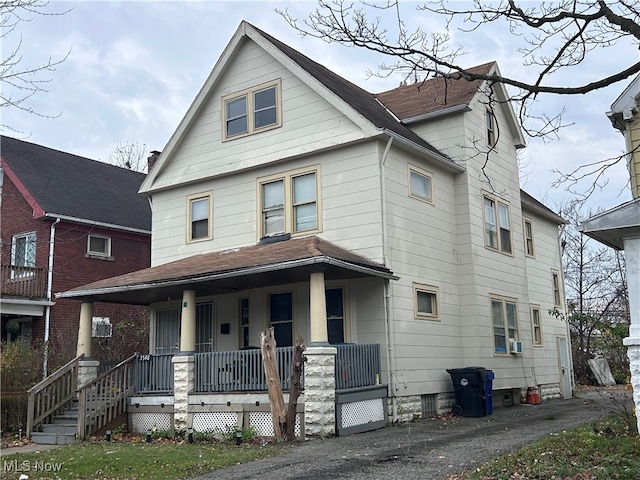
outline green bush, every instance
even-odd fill
[[[3,393],[2,397],[0,397],[0,424],[3,432],[15,432],[26,428],[26,424],[28,397],[26,393],[25,394],[7,395]]]

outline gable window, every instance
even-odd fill
[[[433,203],[432,182],[432,175],[416,167],[409,166],[409,186],[410,196],[429,203]]]
[[[223,97],[223,110],[224,122],[223,139],[226,140],[275,128],[281,126],[280,99],[280,79],[245,90]]]
[[[270,318],[270,326],[274,328],[274,335],[277,347],[293,346],[293,319],[292,292],[282,293],[272,294],[269,296]]]
[[[196,195],[188,197],[188,214],[189,222],[187,236],[187,242],[211,239],[212,235],[211,231],[212,203],[210,194]]]
[[[110,237],[106,237],[93,235],[89,235],[87,242],[87,255],[92,256],[111,257],[111,241]]]
[[[509,353],[510,345],[509,340],[519,340],[517,324],[517,304],[514,300],[496,297],[491,297],[491,315],[493,324],[494,342],[494,349],[495,353]]]
[[[492,110],[487,109],[485,113],[486,135],[486,142],[488,147],[492,149],[496,147],[497,143],[497,124],[495,116]]]
[[[437,319],[439,315],[438,303],[439,289],[433,286],[418,284],[413,284],[414,296],[414,314],[415,318]]]
[[[261,218],[260,236],[264,237],[282,233],[294,233],[311,231],[319,229],[318,215],[317,182],[317,171],[300,171],[258,180]]]
[[[537,306],[531,306],[531,315],[532,327],[533,341],[533,345],[538,345],[538,346],[542,345],[542,336],[541,323],[540,308]]]
[[[491,197],[484,195],[484,202],[485,241],[486,247],[510,254],[512,252],[510,220],[509,206]]]
[[[240,347],[243,348],[250,346],[249,316],[249,298],[242,298],[240,301],[240,327],[241,331],[240,340]]]
[[[560,283],[559,272],[554,270],[552,272],[552,280],[553,294],[554,306],[562,306]]]
[[[92,337],[97,338],[107,338],[112,336],[112,326],[109,317],[92,317]]]
[[[326,300],[327,323],[328,341],[331,344],[344,343],[345,339],[344,330],[343,288],[329,288],[325,290]]]
[[[530,256],[534,256],[533,230],[532,223],[531,219],[524,219],[524,231],[525,249],[526,255]]]

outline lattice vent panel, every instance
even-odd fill
[[[274,434],[272,416],[271,412],[249,412],[249,423],[256,431],[257,436],[272,437]],[[294,430],[294,434],[297,436],[301,436],[300,414],[296,415],[296,422]]]
[[[193,430],[199,432],[211,432],[220,431],[224,432],[230,429],[234,430],[238,423],[238,414],[234,412],[195,412],[193,415]]]
[[[149,430],[170,430],[172,425],[171,421],[172,419],[172,414],[168,413],[134,413],[130,415],[131,419],[133,433],[144,434]]]
[[[342,428],[346,428],[378,421],[384,420],[384,407],[382,398],[346,403],[341,406],[342,417],[341,426]]]

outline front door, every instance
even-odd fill
[[[561,377],[560,385],[562,397],[567,400],[572,397],[571,367],[569,357],[568,345],[566,337],[558,337],[557,340],[559,366]]]

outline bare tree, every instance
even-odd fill
[[[19,33],[19,26],[21,22],[28,21],[33,15],[56,16],[66,14],[68,10],[53,12],[45,10],[49,4],[48,0],[0,0],[0,39],[6,47],[9,43],[8,39],[17,36],[17,40],[14,39],[12,48],[5,48],[2,54],[0,69],[0,108],[16,108],[43,117],[53,117],[58,115],[51,115],[34,110],[28,102],[34,95],[47,92],[47,86],[51,81],[49,74],[68,57],[69,53],[59,59],[54,59],[50,56],[43,62],[33,64],[25,60],[21,54],[22,44],[22,37]],[[0,128],[11,129],[8,125],[1,124]]]
[[[146,144],[141,144],[130,141],[123,144],[118,144],[114,150],[109,155],[107,162],[108,163],[135,171],[140,172],[145,172],[147,165],[147,149]]]
[[[603,0],[563,0],[547,2],[530,2],[511,0],[476,0],[465,2],[430,1],[409,7],[398,0],[388,0],[384,3],[362,0],[358,3],[341,0],[318,0],[318,9],[300,22],[286,11],[278,11],[292,27],[302,34],[345,45],[358,47],[382,54],[390,60],[368,74],[385,77],[399,71],[404,75],[418,74],[423,79],[434,77],[461,78],[469,81],[482,80],[507,86],[518,113],[522,128],[529,137],[557,138],[559,129],[563,127],[562,112],[534,114],[533,105],[540,94],[583,95],[627,79],[640,72],[640,61],[637,55],[625,57],[619,67],[611,67],[613,71],[602,71],[599,77],[580,75],[580,68],[605,49],[611,52],[610,58],[620,58],[618,47],[625,44],[637,47],[640,40],[640,4],[638,0],[612,2]],[[453,44],[454,33],[482,31],[495,35],[496,27],[520,41],[522,47],[518,49],[524,67],[521,79],[496,73],[483,74],[469,69],[470,65],[463,65],[465,50]],[[560,182],[576,183],[586,177],[599,181],[601,173],[626,157],[622,156],[591,164],[583,170],[571,172],[560,178]],[[408,9],[414,8],[434,25],[432,32],[421,28],[409,29],[404,19],[415,14]]]

